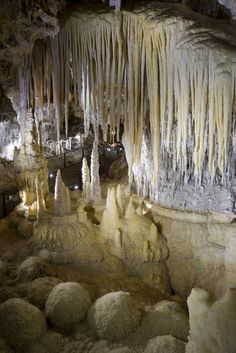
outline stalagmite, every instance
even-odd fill
[[[35,182],[36,186],[37,202],[37,219],[39,219],[41,215],[42,215],[46,208],[44,196],[43,189],[42,177],[41,179],[39,175],[37,175],[36,178]]]
[[[135,215],[136,211],[133,203],[133,196],[131,196],[125,212],[125,218],[130,218]]]
[[[61,173],[58,169],[57,173],[55,185],[54,198],[54,214],[57,216],[63,216],[71,213],[71,202],[70,198],[69,189],[65,186],[63,181],[61,177]]]
[[[101,231],[114,241],[114,237],[116,233],[117,229],[120,229],[120,221],[118,205],[117,205],[115,189],[111,188],[112,189],[108,189],[107,194],[106,205],[106,209],[104,210],[102,218],[100,227]]]
[[[96,140],[95,139],[93,146],[93,148],[91,156],[91,171],[90,169],[91,177],[91,198],[96,202],[101,200],[101,188],[100,184],[99,167],[99,163],[98,144]]]
[[[90,183],[90,171],[88,166],[86,157],[84,157],[82,163],[82,183],[83,195],[85,198],[86,200],[86,189],[87,183]]]
[[[116,192],[116,196],[117,204],[119,208],[120,214],[123,215],[124,211],[123,206],[122,195],[120,183],[117,187]]]
[[[122,246],[122,234],[120,230],[118,229],[116,229],[114,236],[115,240],[114,241],[117,248],[121,248]]]

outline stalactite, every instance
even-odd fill
[[[208,173],[213,183],[216,173],[220,172],[222,180],[226,185],[230,180],[229,171],[235,157],[235,151],[230,158],[228,153],[233,147],[231,136],[233,126],[232,117],[235,110],[235,50],[230,36],[226,34],[224,40],[219,36],[217,27],[211,24],[206,28],[195,18],[179,18],[164,6],[150,5],[146,9],[113,13],[73,13],[59,33],[55,37],[36,44],[32,54],[25,66],[26,83],[20,87],[22,112],[29,105],[41,109],[45,98],[50,99],[52,85],[52,98],[55,109],[58,142],[64,121],[66,136],[68,132],[68,117],[69,95],[84,109],[85,135],[93,125],[96,140],[98,138],[99,124],[102,128],[105,141],[109,130],[111,139],[120,135],[120,123],[124,123],[124,138],[128,164],[130,185],[136,180],[139,192],[157,199],[160,175],[164,173],[160,165],[167,167],[165,178],[167,181],[170,173],[175,174],[175,181],[180,184],[188,183],[191,178],[195,178],[195,182],[200,184],[208,162]],[[148,154],[143,139],[146,129],[150,129],[150,142]],[[148,158],[153,162],[144,163],[144,158]],[[31,86],[31,74],[34,79]],[[152,166],[152,171],[146,170]]]

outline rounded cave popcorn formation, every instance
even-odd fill
[[[140,322],[141,318],[141,312],[137,309],[133,300],[129,293],[123,292],[117,292],[109,293],[98,299],[96,301],[90,309],[88,315],[88,321],[90,326],[97,335],[101,338],[107,339],[111,341],[118,340],[126,337],[134,331],[137,327]]]
[[[43,335],[46,330],[46,321],[44,316],[42,312],[36,307],[21,299],[14,298],[6,301],[0,305],[0,334],[13,349],[18,353],[24,353]]]
[[[80,284],[71,282],[61,283],[54,287],[47,299],[45,307],[45,312],[51,323],[53,325],[59,329],[66,330],[70,330],[77,323],[83,320],[85,317],[91,304],[91,302],[89,294]]]

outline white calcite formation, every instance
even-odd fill
[[[43,314],[39,309],[25,301],[21,299],[14,298],[8,300],[0,305],[0,334],[13,349],[18,353],[23,353],[27,352],[30,347],[35,343],[46,330],[46,322],[45,318]]]
[[[101,201],[101,188],[100,184],[99,167],[99,161],[98,146],[98,142],[95,140],[93,144],[93,147],[91,157],[91,165],[90,169],[91,177],[91,192],[90,197],[96,202]]]
[[[69,190],[65,185],[61,177],[61,173],[58,169],[57,173],[55,185],[54,200],[54,212],[56,216],[64,216],[71,213],[71,203]]]
[[[48,192],[48,186],[47,179],[48,177],[47,162],[44,157],[43,148],[40,141],[40,128],[36,126],[31,109],[26,112],[24,109],[24,115],[21,120],[21,148],[19,151],[15,151],[14,162],[15,175],[19,186],[21,199],[22,197],[23,206],[31,206],[34,201],[38,200],[38,207],[35,211],[40,214],[44,207],[44,197]]]
[[[119,13],[100,11],[83,11],[73,12],[57,36],[36,45],[29,60],[34,68],[38,62],[45,62],[44,68],[39,72],[27,65],[25,75],[35,81],[34,92],[26,92],[29,104],[33,106],[36,96],[41,102],[45,96],[50,102],[51,82],[57,127],[58,141],[60,137],[60,128],[64,122],[68,126],[68,105],[70,93],[85,112],[85,127],[92,125],[97,136],[99,124],[103,131],[104,139],[107,139],[108,124],[110,136],[119,135],[121,121],[124,125],[124,134],[129,171],[130,185],[135,179],[140,192],[158,200],[160,174],[166,183],[172,177],[178,186],[192,182],[200,185],[203,179],[209,184],[223,182],[230,186],[233,178],[235,151],[234,145],[233,112],[235,108],[234,91],[235,69],[234,61],[235,53],[234,27],[229,27],[222,23],[220,32],[217,21],[211,20],[207,21],[181,4],[170,5],[153,3],[143,6],[134,7],[132,11],[124,10]],[[148,148],[143,143],[147,137],[150,142]],[[70,79],[74,90],[70,92]],[[56,58],[59,65],[54,65]]]
[[[190,334],[187,352],[196,353],[224,353],[222,352],[233,353],[236,349],[235,333],[236,325],[236,289],[229,289],[221,298],[214,302],[212,300],[208,292],[202,289],[193,289],[188,299],[188,303],[190,318]]]
[[[91,197],[89,196],[91,195],[87,195],[87,189],[88,189],[87,185],[90,184],[90,172],[87,161],[86,157],[84,157],[82,163],[82,182],[83,196],[86,200]]]
[[[128,336],[135,330],[139,323],[141,319],[141,314],[136,307],[134,302],[132,298],[129,293],[123,292],[117,292],[109,293],[98,299],[96,301],[89,311],[88,318],[89,325],[98,336],[98,337],[112,341],[121,339]]]
[[[145,283],[159,289],[164,293],[170,293],[169,281],[167,268],[165,263],[168,256],[168,252],[165,239],[159,232],[155,224],[147,217],[142,214],[143,208],[135,204],[133,195],[127,200],[124,193],[122,194],[120,186],[116,188],[109,188],[107,194],[106,206],[100,224],[100,236],[102,240],[110,245],[110,252],[117,257],[122,260],[127,267],[141,277]]]
[[[109,242],[110,240],[114,239],[114,236],[117,229],[121,229],[122,227],[122,222],[119,215],[119,211],[116,196],[116,192],[114,188],[109,188],[107,192],[106,205],[106,209],[104,210],[100,226],[101,232],[106,235],[106,239],[107,238]]]
[[[79,284],[74,282],[67,282],[65,283],[61,283],[54,287],[54,288],[49,295],[48,300],[47,298],[45,309],[46,315],[49,319],[52,325],[60,329],[65,330],[70,330],[77,323],[84,319],[86,315],[91,304],[89,293]]]

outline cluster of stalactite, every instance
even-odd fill
[[[58,35],[37,42],[31,56],[26,60],[22,73],[25,83],[21,91],[24,97],[22,106],[26,105],[33,108],[37,116],[41,119],[47,106],[54,104],[58,141],[63,127],[67,136],[68,130],[68,112],[70,99],[83,108],[85,132],[93,125],[96,135],[100,125],[105,139],[110,136],[120,139],[120,124],[124,124],[124,137],[129,165],[129,179],[133,180],[133,167],[138,165],[145,155],[141,150],[145,140],[145,130],[149,131],[150,139],[148,149],[153,161],[152,173],[143,181],[144,174],[139,177],[140,183],[147,189],[146,182],[151,183],[153,188],[158,188],[158,181],[160,162],[179,175],[186,183],[192,178],[201,183],[204,169],[209,178],[213,183],[216,174],[220,175],[222,181],[228,184],[234,175],[233,162],[235,155],[235,94],[236,80],[235,43],[229,32],[224,35],[224,27],[220,32],[210,19],[207,27],[199,22],[199,16],[186,18],[177,14],[166,5],[162,4],[157,7],[151,5],[117,13],[104,11],[92,12],[81,11],[75,12],[67,19]],[[144,169],[146,174],[145,168],[135,168],[139,172]]]

